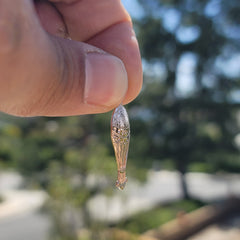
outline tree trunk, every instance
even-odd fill
[[[177,164],[177,170],[179,171],[180,177],[179,182],[180,180],[180,186],[182,191],[183,197],[183,199],[191,199],[190,195],[189,194],[186,178],[187,166],[187,162],[185,158],[180,158],[182,159],[178,159]]]
[[[192,198],[190,196],[189,194],[188,189],[186,178],[186,177],[185,173],[180,172],[180,183],[182,190],[183,198],[187,200]]]

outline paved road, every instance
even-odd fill
[[[46,216],[34,211],[35,212],[30,212],[17,215],[2,219],[0,219],[0,240],[48,240],[48,234],[50,227],[50,222],[47,216]]]
[[[209,225],[211,226],[209,226],[187,240],[239,240],[240,238],[240,218],[238,213],[236,216],[230,216],[227,220],[223,221],[219,224]]]
[[[21,189],[23,182],[23,178],[18,174],[14,172],[0,172],[0,195],[4,198],[4,202],[0,204],[0,240],[48,240],[48,233],[51,225],[49,218],[45,215],[41,214],[38,210],[43,204],[47,196],[43,191],[32,191]]]
[[[122,192],[116,191],[116,193],[113,197],[109,198],[103,195],[99,195],[91,200],[89,203],[89,208],[93,216],[98,219],[108,221],[116,221],[125,216],[130,215],[140,210],[147,210],[157,204],[177,200],[182,198],[182,193],[179,181],[179,174],[176,172],[161,171],[157,172],[149,171],[147,183],[141,185],[129,179],[126,189]],[[240,175],[228,174],[230,175],[215,175],[200,173],[190,173],[186,177],[190,195],[196,198],[210,203],[217,200],[226,198],[231,195],[240,196]]]
[[[0,205],[0,240],[47,240],[48,230],[50,227],[50,222],[48,218],[40,214],[36,211],[43,203],[46,197],[44,193],[40,191],[29,191],[18,189],[21,185],[22,179],[18,174],[10,173],[0,174],[0,192],[7,200]],[[103,195],[98,195],[89,202],[89,209],[94,217],[103,220],[117,220],[124,216],[130,215],[139,210],[145,210],[157,204],[175,200],[181,198],[182,194],[179,182],[179,177],[178,173],[165,171],[155,172],[149,172],[148,181],[144,184],[140,184],[130,179],[126,188],[123,192],[116,190],[115,194],[109,198]],[[225,198],[230,195],[236,195],[240,196],[240,175],[224,175],[220,176],[198,173],[191,173],[187,175],[187,181],[191,196],[199,199],[210,202],[220,198]]]

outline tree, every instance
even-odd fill
[[[54,232],[53,239],[78,239],[78,230],[82,228],[93,229],[94,234],[97,230],[97,226],[89,213],[87,205],[88,200],[99,192],[107,192],[109,195],[114,188],[115,179],[117,172],[115,160],[111,146],[110,133],[110,114],[104,114],[97,116],[86,116],[62,118],[46,118],[42,117],[34,118],[17,118],[1,114],[0,132],[1,134],[0,143],[0,165],[7,168],[12,167],[21,172],[25,176],[27,184],[41,187],[49,194],[50,198],[47,206],[54,223]],[[95,175],[95,180],[89,183],[89,177]]]
[[[189,197],[184,175],[190,167],[201,166],[205,170],[214,172],[219,170],[230,171],[240,171],[240,164],[239,151],[233,140],[239,130],[236,114],[240,105],[240,71],[237,63],[240,55],[239,38],[239,17],[238,12],[240,8],[239,2],[235,0],[228,1],[172,0],[167,1],[153,0],[147,1],[139,0],[146,13],[142,18],[136,20],[136,29],[141,48],[145,71],[145,83],[143,93],[133,107],[140,111],[134,115],[147,126],[148,131],[146,135],[149,148],[142,156],[143,161],[146,156],[153,160],[157,159],[161,161],[171,159],[175,166],[181,174],[181,181],[185,199]]]

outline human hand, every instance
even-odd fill
[[[38,1],[24,0],[20,1],[0,0],[0,111],[17,116],[64,116],[106,112],[121,103],[125,104],[133,100],[139,93],[142,83],[142,74],[141,61],[137,41],[133,31],[130,17],[121,4],[119,0],[60,0]],[[71,37],[72,41],[64,38]]]

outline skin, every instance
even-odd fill
[[[131,19],[119,0],[60,0],[38,1],[24,0],[18,1],[0,0],[0,111],[17,116],[64,116],[99,113],[109,111],[121,103],[126,104],[132,101],[139,94],[142,84],[142,75],[141,60],[137,41],[132,26]]]

